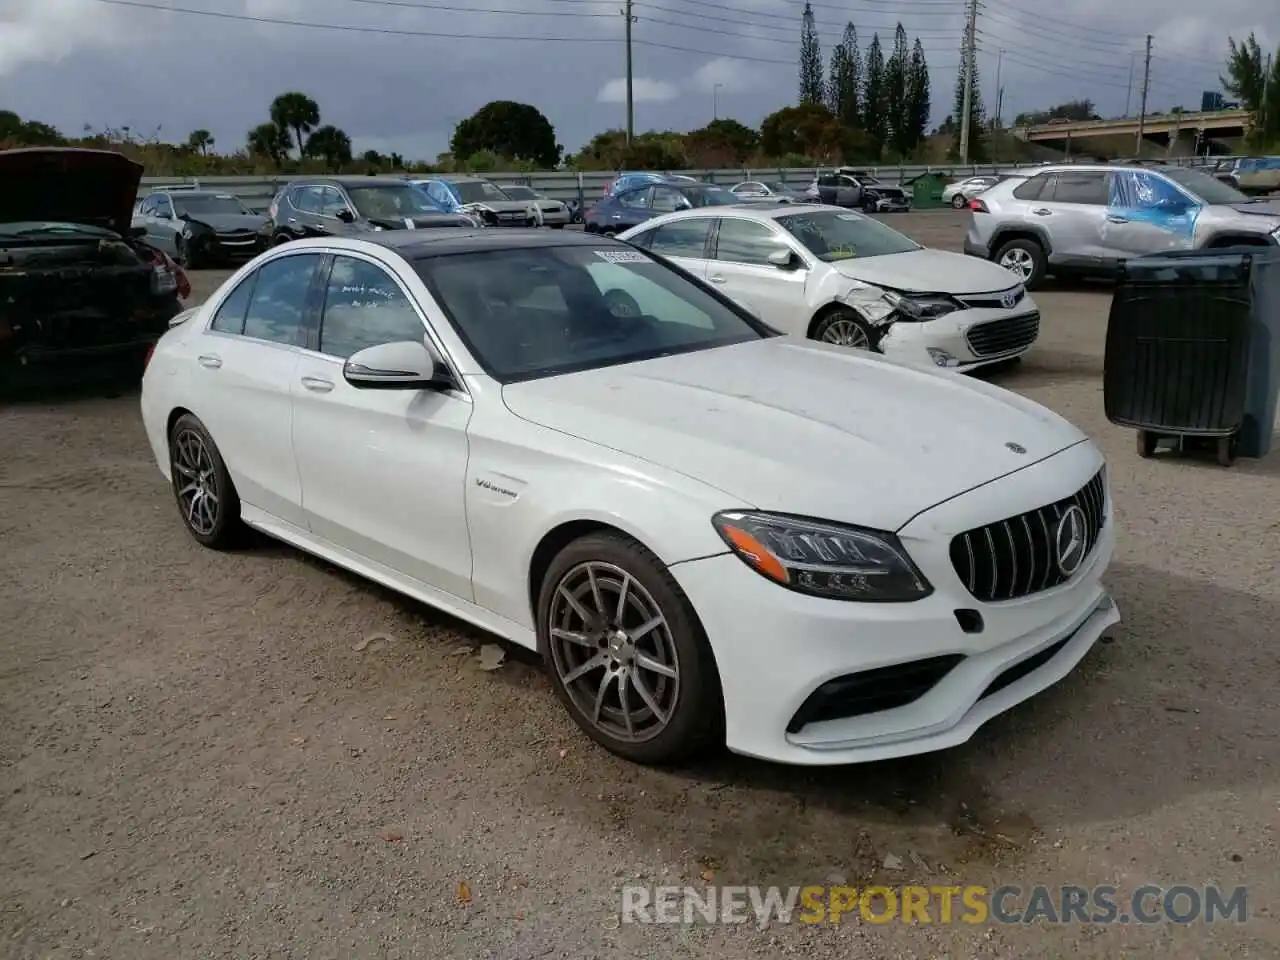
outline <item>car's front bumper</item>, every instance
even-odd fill
[[[910,212],[912,204],[910,197],[881,197],[876,199],[875,204],[875,208],[876,212]]]
[[[968,740],[984,722],[1059,681],[1120,616],[1101,581],[1115,546],[1114,518],[1108,497],[1106,524],[1084,565],[1067,583],[1009,602],[981,603],[968,592],[952,565],[949,550],[953,535],[1048,504],[1076,493],[1101,468],[1101,458],[1093,444],[1082,443],[1025,469],[926,511],[898,532],[900,538],[935,589],[930,596],[912,603],[867,604],[815,598],[787,590],[763,578],[730,553],[673,565],[671,570],[699,616],[715,655],[724,697],[727,746],[735,752],[784,763],[828,765],[888,759],[955,746]],[[901,666],[947,654],[964,658],[921,696],[905,705],[806,725],[791,733],[787,729],[809,696],[829,681],[864,671]],[[983,620],[980,632],[963,631],[956,611],[977,611]],[[999,677],[1022,663],[1021,676],[988,693]]]
[[[990,251],[988,246],[980,242],[970,235],[966,235],[963,244],[963,253],[970,256],[978,257],[985,260],[990,259]]]
[[[878,347],[884,355],[903,362],[967,371],[1010,360],[1027,352],[1034,344],[1039,332],[1039,309],[1029,294],[1025,296],[1011,309],[976,308],[957,311],[927,322],[895,322],[882,337]],[[1013,334],[1005,338],[992,335],[1006,328]],[[1031,318],[1036,317],[1033,328]]]

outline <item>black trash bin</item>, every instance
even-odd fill
[[[1274,420],[1277,378],[1280,374],[1280,315],[1280,256],[1270,248],[1242,247],[1203,251],[1181,251],[1132,259],[1123,264],[1109,317],[1104,368],[1104,406],[1109,421],[1137,429],[1138,453],[1151,457],[1161,439],[1215,441],[1219,463],[1230,464],[1237,454],[1257,457],[1267,453]]]

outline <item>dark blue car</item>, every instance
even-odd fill
[[[699,207],[743,203],[742,199],[723,188],[707,183],[669,180],[661,183],[645,184],[626,189],[606,198],[585,214],[584,227],[586,232],[614,235],[661,214]]]

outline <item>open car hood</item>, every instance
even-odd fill
[[[84,224],[107,228],[127,237],[132,219],[132,212],[143,171],[142,166],[115,152],[89,149],[42,147],[0,151],[0,177],[6,188],[0,195],[0,221],[57,221]]]

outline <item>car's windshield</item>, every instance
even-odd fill
[[[1161,173],[1193,194],[1206,203],[1211,204],[1227,204],[1248,202],[1250,198],[1233,187],[1198,170],[1170,166],[1162,169]]]
[[[251,215],[251,211],[238,199],[231,194],[182,196],[172,195],[174,208],[178,216],[186,216],[198,217],[202,215]]]
[[[515,200],[532,200],[537,199],[537,195],[530,187],[519,185],[513,185],[502,188],[503,193],[509,198]]]
[[[676,188],[688,198],[696,207],[733,204],[739,202],[737,197],[729,191],[719,187],[703,186],[691,186],[677,185]]]
[[[457,181],[452,184],[463,203],[481,203],[489,201],[503,201],[509,199],[507,195],[495,185],[487,181]]]
[[[347,191],[358,212],[367,218],[400,218],[439,212],[439,207],[429,199],[423,190],[407,183],[397,184],[347,186]]]
[[[791,188],[784,183],[776,182],[772,182],[765,185],[771,192],[778,193],[787,193],[791,192]]]
[[[642,252],[612,244],[527,248],[424,258],[415,262],[415,267],[481,366],[500,382],[530,379],[644,360],[660,356],[715,348],[776,335],[733,309],[677,271],[654,260]]]
[[[794,235],[807,249],[821,260],[828,262],[901,253],[921,249],[921,245],[877,220],[852,212],[827,211],[793,214],[777,218],[777,223]]]

